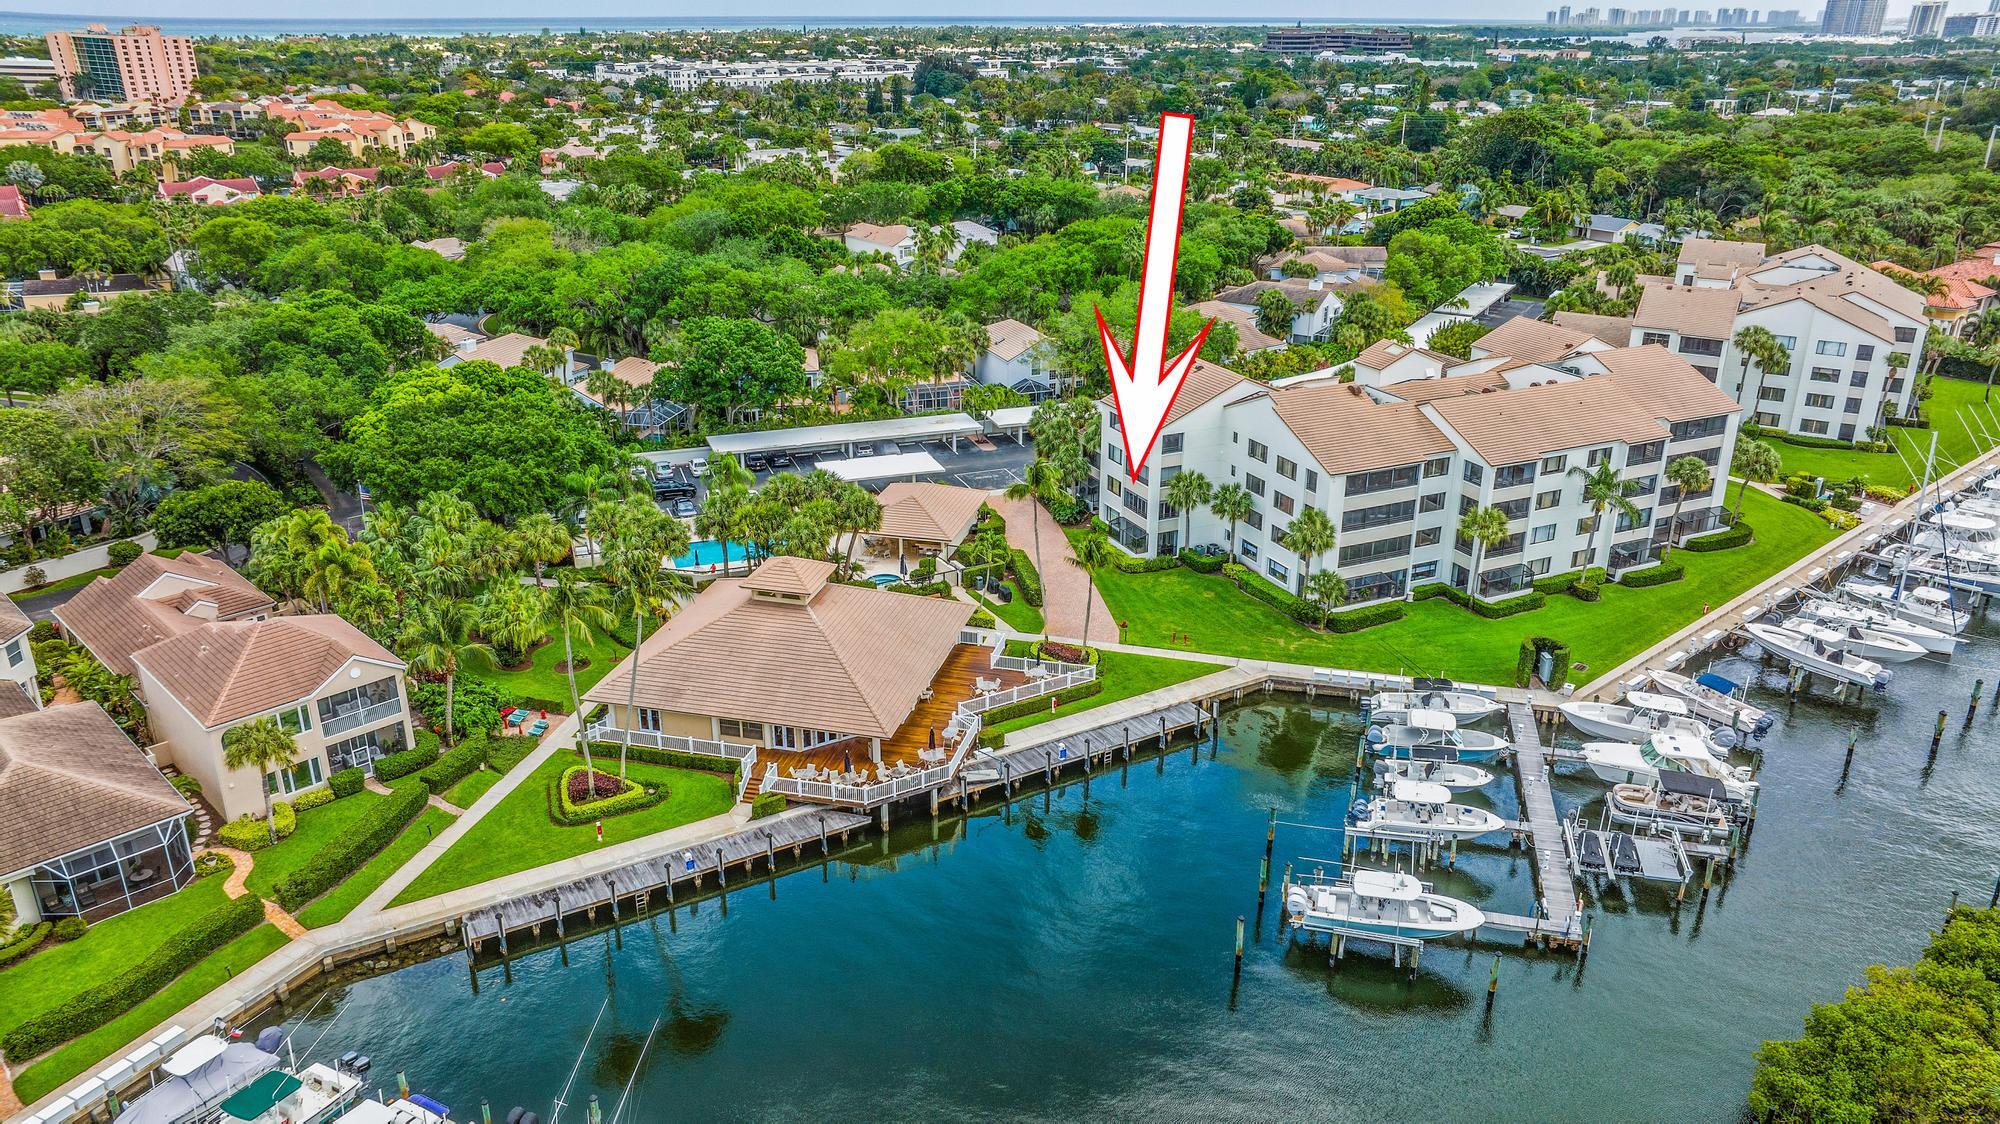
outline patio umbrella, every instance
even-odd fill
[[[933,726],[928,729],[928,742],[927,749],[936,749],[936,728]]]
[[[844,748],[843,751],[844,772],[853,772],[853,764],[850,750]]]

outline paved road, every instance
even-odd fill
[[[331,518],[353,534],[358,534],[362,525],[363,504],[358,495],[337,489],[316,461],[309,458],[303,464],[305,474],[319,492],[329,511]]]

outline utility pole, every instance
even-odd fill
[[[1989,131],[1989,139],[1982,164],[1983,169],[1989,168],[1992,157],[1996,136],[2000,136],[2000,125],[1996,125]]]
[[[1934,153],[1941,151],[1941,144],[1946,125],[1950,119],[1949,115],[1940,119],[1936,136],[1933,143],[1933,149]]]

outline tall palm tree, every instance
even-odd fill
[[[1679,526],[1678,522],[1682,507],[1689,493],[1700,493],[1709,488],[1712,482],[1712,476],[1706,463],[1696,456],[1682,456],[1670,462],[1664,471],[1665,478],[1679,489],[1677,496],[1666,549],[1662,554],[1663,560],[1671,551]]]
[[[1458,525],[1458,533],[1471,540],[1473,547],[1471,568],[1467,581],[1466,593],[1475,597],[1479,596],[1478,583],[1481,560],[1484,551],[1505,541],[1509,534],[1509,521],[1504,511],[1494,506],[1482,506],[1463,513]]]
[[[1595,540],[1605,512],[1614,509],[1622,515],[1636,518],[1639,511],[1629,498],[1640,486],[1639,482],[1623,478],[1607,458],[1594,467],[1572,466],[1568,473],[1582,481],[1582,496],[1592,511],[1592,521],[1586,548],[1587,561],[1586,572],[1595,562]]]
[[[724,544],[723,555],[723,577],[730,576],[732,564],[728,555],[727,544],[735,538],[736,525],[742,515],[751,485],[755,483],[755,474],[731,455],[723,454],[710,459],[707,471],[708,495],[697,518],[696,528],[699,532]]]
[[[1325,628],[1332,614],[1347,599],[1347,585],[1345,580],[1333,569],[1326,569],[1313,573],[1304,584],[1305,596],[1318,610],[1320,628]]]
[[[1731,473],[1741,478],[1732,520],[1732,524],[1739,520],[1745,491],[1750,481],[1767,482],[1775,480],[1781,468],[1781,458],[1774,446],[1762,440],[1744,439],[1738,441],[1732,456]]]
[[[478,628],[483,635],[507,652],[525,655],[547,636],[549,621],[548,598],[544,589],[511,581],[494,582],[480,600]]]
[[[585,582],[571,570],[559,571],[550,593],[551,618],[563,638],[566,667],[566,675],[576,726],[577,746],[584,756],[587,771],[595,772],[582,724],[582,714],[577,686],[574,650],[577,642],[590,643],[600,634],[608,634],[616,624],[609,606],[609,595],[603,586]]]
[[[554,564],[567,557],[573,548],[571,531],[546,512],[534,512],[518,520],[512,530],[516,550],[521,561],[532,566],[537,585],[544,585],[543,576],[545,566]]]
[[[1090,641],[1089,630],[1092,607],[1095,600],[1094,573],[1112,563],[1112,549],[1106,532],[1094,526],[1071,543],[1073,557],[1069,560],[1085,573],[1088,593],[1083,636],[1079,638],[1080,644],[1087,647]]]
[[[1038,576],[1044,573],[1040,549],[1039,526],[1041,515],[1041,505],[1058,485],[1054,468],[1047,460],[1039,457],[1025,467],[1022,480],[1009,486],[1005,494],[1011,500],[1025,500],[1028,504],[1035,563]],[[1047,616],[1044,612],[1043,642],[1048,641]]]
[[[264,796],[265,818],[271,841],[275,843],[278,839],[272,805],[272,786],[268,779],[268,774],[291,764],[296,759],[297,747],[292,735],[286,733],[274,717],[264,716],[232,727],[223,733],[224,763],[231,769],[250,768],[255,770]]]
[[[1743,359],[1746,369],[1753,364],[1757,369],[1757,381],[1747,395],[1743,394],[1743,386],[1739,381],[1739,402],[1754,420],[1758,410],[1763,381],[1768,373],[1789,371],[1791,360],[1789,352],[1773,333],[1761,326],[1751,325],[1738,330],[1732,341]]]
[[[306,560],[307,570],[301,590],[308,600],[317,600],[321,612],[326,612],[352,586],[374,581],[377,576],[366,545],[347,541],[344,536],[338,540],[325,542],[314,550]]]
[[[648,616],[664,620],[679,601],[693,594],[693,583],[685,575],[665,569],[665,561],[685,552],[690,544],[685,524],[660,512],[652,502],[635,496],[621,506],[607,560],[607,568],[617,583],[617,604],[634,615],[635,625],[634,653],[643,646]],[[628,708],[620,754],[619,778],[624,779],[636,712],[637,663],[628,679]]]
[[[459,598],[444,598],[422,608],[408,619],[401,639],[405,657],[412,669],[429,674],[442,674],[445,682],[446,702],[442,736],[447,746],[455,744],[454,707],[455,677],[463,661],[475,655],[491,660],[494,654],[491,646],[479,638],[477,615],[471,603]]]
[[[1302,589],[1310,577],[1315,559],[1334,548],[1337,538],[1335,526],[1324,510],[1307,506],[1296,516],[1286,529],[1284,545],[1298,556],[1301,569],[1300,580]]]
[[[1214,493],[1214,488],[1206,476],[1197,471],[1182,471],[1167,482],[1165,495],[1167,502],[1180,509],[1183,517],[1183,533],[1180,546],[1184,549],[1190,548],[1192,511],[1199,506],[1209,502]]]
[[[838,526],[848,536],[843,561],[843,571],[852,571],[852,556],[856,542],[864,532],[880,529],[882,519],[882,507],[877,497],[859,485],[845,481],[832,498]]]
[[[1232,559],[1237,558],[1237,524],[1254,512],[1254,498],[1244,486],[1238,483],[1231,483],[1218,487],[1208,502],[1211,512],[1219,518],[1228,522],[1230,529],[1230,552]]]

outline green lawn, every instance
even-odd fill
[[[1905,488],[1919,479],[1931,440],[1931,430],[1891,427],[1889,435],[1903,455],[1801,447],[1774,440],[1770,442],[1780,454],[1785,473],[1806,471],[1836,481],[1861,475],[1878,484]],[[1987,432],[2000,432],[2000,398],[1989,407],[1983,403],[1985,384],[1938,376],[1930,381],[1935,393],[1925,404],[1938,437],[1938,464],[1943,474],[1984,452],[1991,444],[1978,434],[1982,425]]]
[[[311,903],[296,915],[300,922],[312,929],[340,921],[456,818],[434,806],[425,809],[411,825],[368,863],[325,895]]]
[[[502,670],[475,656],[463,669],[462,675],[493,684],[500,692],[504,701],[538,700],[557,704],[566,712],[570,695],[567,675],[557,667],[564,661],[564,645],[558,640],[543,645],[532,654],[530,667],[516,671]],[[633,634],[633,622],[627,618],[619,624],[616,636],[599,635],[590,644],[577,647],[576,655],[582,667],[576,675],[576,688],[579,696],[600,681],[632,648],[619,637],[630,638]],[[657,623],[649,622],[649,631]]]
[[[534,740],[526,738],[512,738],[493,741],[488,752],[488,768],[476,771],[464,778],[445,795],[444,799],[458,808],[468,808],[534,749]]]
[[[1204,661],[1177,659],[1111,651],[1100,652],[1098,668],[1104,687],[1098,694],[1061,707],[1054,712],[1043,711],[995,724],[988,730],[1001,734],[1043,723],[1055,718],[1099,707],[1216,671],[1222,666]]]
[[[267,899],[275,899],[277,885],[310,861],[315,854],[344,834],[386,798],[370,790],[364,790],[300,814],[294,833],[273,845],[254,853],[254,862],[245,884],[251,892]]]
[[[1606,585],[1601,602],[1590,604],[1565,595],[1551,596],[1543,609],[1491,621],[1440,598],[1410,604],[1404,620],[1346,635],[1323,634],[1306,629],[1274,609],[1239,592],[1222,575],[1201,575],[1183,568],[1145,574],[1126,574],[1111,568],[1097,574],[1098,587],[1114,616],[1130,622],[1127,643],[1392,673],[1438,674],[1488,684],[1511,684],[1522,638],[1544,634],[1570,643],[1579,682],[1591,680],[1700,616],[1704,605],[1719,606],[1834,536],[1822,519],[1753,489],[1744,502],[1744,517],[1757,529],[1756,541],[1746,547],[1714,553],[1675,552],[1688,571],[1684,580],[1642,590]],[[1191,644],[1168,644],[1170,632],[1190,633]]]
[[[565,768],[582,762],[579,754],[559,751],[519,785],[391,903],[403,904],[589,852],[598,848],[593,826],[559,826],[548,818],[547,787]],[[604,820],[604,845],[625,842],[728,811],[734,800],[734,782],[726,775],[658,766],[632,761],[627,776],[640,782],[666,786],[669,797],[653,807]]]
[[[1045,624],[1042,611],[1026,602],[1016,581],[1009,579],[1006,584],[1014,596],[1007,605],[1000,605],[978,592],[972,593],[976,600],[1017,633],[1032,635],[1040,634]]]
[[[215,875],[200,880],[177,893],[91,925],[85,935],[76,941],[48,946],[0,972],[0,1033],[5,1033],[30,1017],[48,1010],[79,991],[113,975],[143,959],[200,916],[220,907],[226,900],[223,875]]]
[[[145,1002],[111,1022],[60,1047],[15,1077],[13,1084],[22,1101],[30,1103],[103,1061],[154,1027],[288,942],[286,937],[273,926],[265,923],[236,939],[201,962]],[[205,879],[220,885],[222,878]]]

